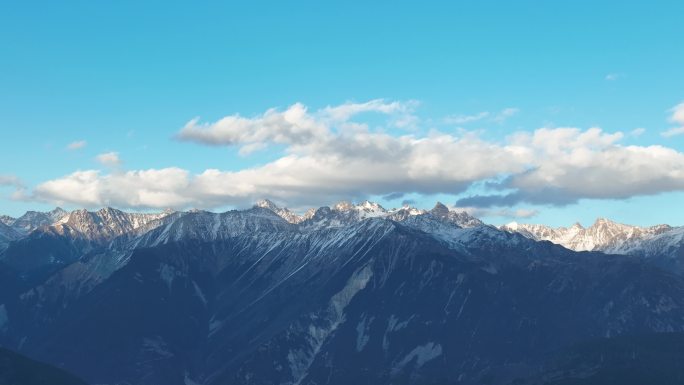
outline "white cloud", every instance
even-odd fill
[[[337,135],[331,143],[318,143],[297,154],[289,154],[263,166],[233,172],[210,169],[195,175],[180,169],[147,170],[108,174],[93,170],[77,172],[39,185],[34,192],[35,199],[91,207],[109,205],[124,207],[218,207],[228,205],[246,205],[261,197],[269,197],[292,204],[323,205],[335,199],[365,196],[369,194],[381,195],[397,191],[408,191],[422,193],[454,192],[463,191],[472,181],[493,177],[500,173],[522,171],[524,163],[507,161],[512,157],[518,158],[516,148],[491,144],[475,138],[460,138],[444,135],[416,138],[412,136],[395,137],[365,132],[343,137]],[[160,174],[170,183],[166,186],[160,185]],[[458,164],[460,167],[444,167],[445,164]],[[488,162],[493,162],[499,166],[494,167]]]
[[[415,123],[415,118],[411,114],[416,102],[388,102],[378,99],[363,103],[347,103],[334,107],[330,106],[311,114],[305,106],[299,102],[282,111],[275,109],[269,109],[262,115],[252,118],[246,118],[236,114],[225,117],[213,123],[200,123],[199,117],[189,121],[180,131],[177,135],[177,139],[212,145],[232,145],[247,146],[241,153],[246,154],[256,149],[263,148],[263,144],[282,144],[294,146],[307,146],[311,143],[324,141],[330,138],[332,134],[329,126],[336,125],[340,129],[352,130],[365,128],[364,124],[355,124],[349,120],[356,115],[366,112],[374,112],[389,115],[394,115],[399,126],[405,126]]]
[[[117,152],[106,152],[108,153],[103,153],[96,156],[96,160],[101,164],[107,167],[117,167],[121,165],[121,160]]]
[[[188,186],[189,175],[187,171],[176,168],[168,168],[159,170],[150,170],[132,171],[107,175],[95,170],[77,171],[65,177],[45,182],[38,186],[33,193],[34,199],[65,204],[73,204],[85,207],[116,206],[122,207],[141,208],[153,207],[157,208],[170,207],[180,207],[193,204],[193,199],[184,193]]]
[[[534,165],[524,172],[512,174],[497,187],[504,189],[513,189],[510,193],[470,197],[457,201],[459,205],[482,207],[491,206],[510,206],[521,202],[562,205],[576,202],[580,199],[590,198],[597,199],[619,199],[642,195],[649,195],[669,191],[684,190],[684,154],[673,149],[661,146],[623,146],[618,143],[624,136],[620,133],[607,134],[598,128],[594,128],[584,131],[575,128],[538,129],[532,134],[519,134],[513,140],[517,145],[534,152]]]
[[[66,148],[71,151],[81,149],[87,146],[87,141],[83,140],[78,140],[80,141],[75,141],[68,144]]]
[[[180,140],[191,141],[212,145],[249,145],[257,143],[272,143],[293,145],[300,144],[305,144],[313,140],[318,140],[329,132],[326,125],[309,114],[305,105],[298,103],[281,112],[276,109],[269,109],[262,115],[252,118],[247,118],[236,115],[227,116],[213,123],[200,123],[199,118],[193,119],[186,124],[177,135]]]
[[[327,204],[336,199],[364,198],[370,195],[407,194],[461,194],[474,183],[497,180],[486,184],[497,191],[494,195],[469,197],[457,202],[462,207],[512,206],[521,203],[564,205],[585,198],[605,199],[630,197],[684,189],[684,154],[664,146],[625,146],[620,143],[624,136],[621,132],[607,133],[598,128],[543,128],[530,132],[521,132],[501,141],[486,141],[471,133],[458,136],[433,130],[428,134],[391,135],[350,119],[360,112],[403,113],[407,110],[394,103],[376,102],[329,107],[312,113],[302,104],[296,104],[283,111],[272,109],[251,119],[233,115],[208,124],[193,119],[178,134],[179,138],[212,145],[238,146],[243,154],[274,144],[286,147],[280,158],[264,165],[233,171],[211,169],[195,174],[179,168],[103,172],[95,170],[80,171],[40,184],[32,193],[33,199],[87,207],[107,205],[136,208],[187,207],[213,208],[229,205],[244,206],[264,196],[296,206]],[[120,165],[117,153],[108,153],[100,162],[110,167]],[[519,217],[533,214],[529,212],[506,211],[498,214]],[[503,115],[511,116],[516,111],[509,111]]]
[[[620,74],[616,73],[610,73],[605,76],[605,80],[609,81],[613,81],[617,80],[620,76]]]

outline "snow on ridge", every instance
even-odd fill
[[[575,251],[599,251],[620,254],[630,254],[635,253],[647,243],[655,239],[677,235],[677,229],[668,225],[659,225],[643,227],[617,223],[605,218],[598,218],[591,226],[586,228],[577,223],[570,227],[559,227],[555,228],[548,226],[536,224],[520,224],[515,222],[499,227],[503,231],[518,233],[529,238],[539,241],[543,240],[558,244]]]

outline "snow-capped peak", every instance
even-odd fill
[[[483,222],[467,213],[466,211],[450,210],[447,206],[440,202],[437,202],[435,206],[428,212],[433,216],[440,219],[457,225],[461,227],[467,228],[480,226],[485,224]]]
[[[305,216],[301,216],[294,213],[287,208],[282,208],[277,205],[273,202],[268,199],[261,199],[255,203],[254,207],[258,207],[270,210],[288,222],[295,224],[299,223],[305,220],[306,218]]]
[[[93,240],[109,240],[121,235],[131,233],[150,228],[150,226],[153,222],[172,214],[172,212],[166,210],[160,213],[129,213],[109,207],[105,207],[97,211],[92,212],[85,209],[75,210],[65,216],[55,223],[53,225],[58,232],[62,232],[75,231],[85,238]]]
[[[53,210],[46,212],[28,211],[23,215],[15,219],[10,223],[7,224],[20,233],[27,234],[38,228],[45,226],[49,226],[63,219],[63,218],[69,214],[64,210],[58,207]]]
[[[273,211],[274,211],[280,208],[275,204],[275,203],[268,199],[262,199],[257,201],[254,205],[255,207],[259,207],[269,209]]]
[[[333,210],[341,212],[351,211],[354,207],[354,206],[351,202],[347,201],[343,201],[336,203],[332,208]]]
[[[511,231],[516,231],[518,230],[520,226],[519,226],[518,222],[514,221],[502,226],[502,228],[504,228]]]
[[[14,222],[16,219],[16,218],[6,215],[0,215],[0,223],[2,223],[8,226],[11,226]]]
[[[529,238],[537,240],[546,240],[576,251],[601,251],[613,253],[623,253],[638,246],[642,242],[671,229],[669,225],[660,225],[648,227],[641,227],[617,223],[605,218],[599,218],[589,227],[585,228],[577,222],[569,228],[563,227],[554,228],[542,225],[526,224],[505,225],[500,228],[506,231],[519,233]]]
[[[440,202],[437,202],[434,207],[430,211],[431,214],[439,217],[443,217],[448,216],[450,210],[447,206]]]

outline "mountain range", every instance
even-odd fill
[[[2,217],[0,230],[0,345],[65,369],[94,384],[179,385],[260,384],[502,384],[565,383],[600,376],[626,361],[618,351],[614,360],[570,360],[579,349],[613,352],[634,335],[677,336],[684,332],[684,282],[681,228],[666,226],[642,228],[600,220],[586,230],[580,226],[556,229],[542,226],[511,224],[498,228],[439,203],[431,211],[405,207],[388,210],[374,202],[344,202],[298,214],[264,199],[250,209],[215,213],[198,210],[150,214],[128,213],[116,209],[31,212],[17,219]],[[651,355],[668,354],[643,344],[643,337],[633,351]]]

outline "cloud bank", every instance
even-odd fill
[[[42,183],[33,190],[31,199],[89,207],[110,205],[131,208],[212,208],[230,205],[245,206],[264,196],[294,206],[327,204],[336,199],[358,199],[372,195],[402,198],[404,194],[464,194],[475,183],[488,181],[489,193],[469,196],[458,201],[459,206],[480,209],[496,206],[506,207],[522,203],[564,205],[583,199],[616,199],[684,189],[684,154],[664,146],[626,146],[621,144],[624,135],[619,132],[608,133],[598,128],[541,128],[531,132],[520,132],[500,141],[487,141],[474,134],[458,134],[434,130],[408,131],[387,130],[387,126],[402,127],[397,122],[418,122],[413,113],[416,103],[389,102],[374,100],[364,103],[347,103],[314,111],[299,103],[284,109],[270,109],[255,117],[232,115],[213,122],[202,122],[198,117],[190,121],[175,135],[178,140],[214,146],[235,146],[245,155],[276,145],[284,149],[281,157],[271,163],[235,171],[210,169],[194,174],[181,168],[137,170],[84,170]],[[376,128],[359,118],[367,112],[386,117],[386,127]],[[533,211],[520,212],[508,210],[502,213],[508,216],[533,215]],[[505,118],[518,112],[511,108],[496,115]],[[676,111],[672,119],[680,119]]]

